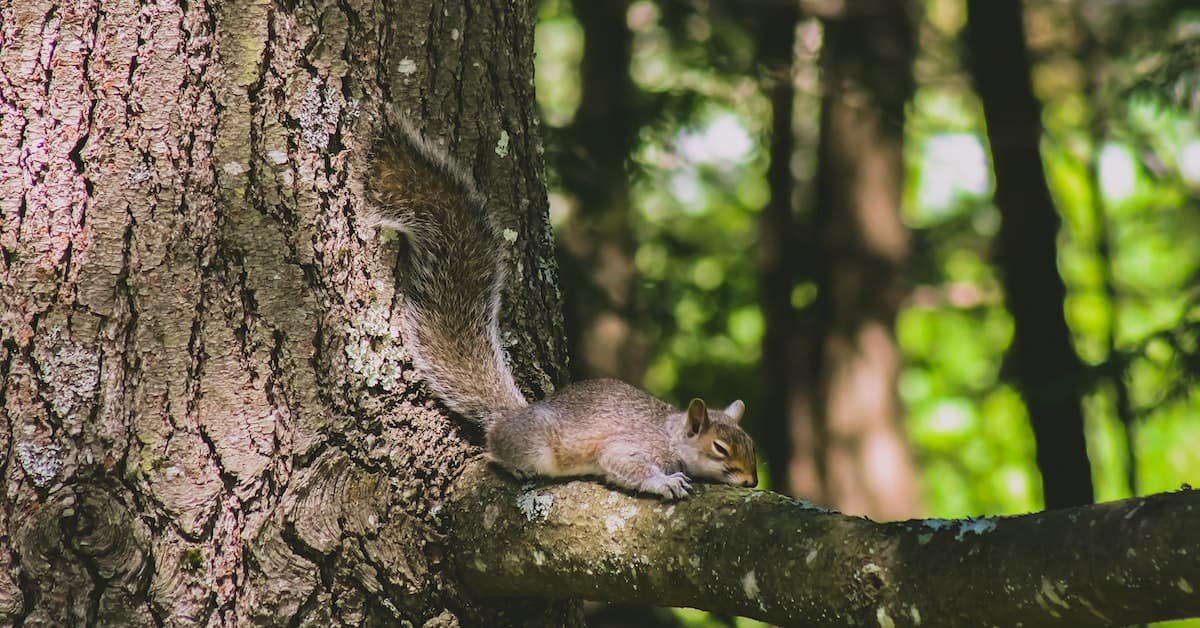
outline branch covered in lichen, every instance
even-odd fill
[[[478,463],[461,476],[448,511],[453,520],[455,561],[467,586],[478,595],[577,598],[693,607],[752,617],[778,624],[821,626],[868,625],[1097,625],[1126,624],[1200,615],[1200,492],[1189,490],[1072,509],[1005,518],[915,521],[883,524],[822,510],[774,493],[710,485],[684,501],[664,503],[623,494],[589,481],[530,488],[518,486]]]

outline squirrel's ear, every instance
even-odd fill
[[[709,420],[705,403],[702,399],[694,398],[689,404],[687,411],[687,436],[692,437],[706,430],[709,425]]]
[[[723,411],[727,416],[735,422],[740,421],[745,411],[745,404],[740,400],[735,400]]]

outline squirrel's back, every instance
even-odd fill
[[[682,414],[670,405],[626,383],[611,379],[594,379],[572,383],[537,403],[513,412],[487,427],[487,448],[496,457],[505,460],[522,460],[537,468],[541,474],[558,476],[603,475],[603,470],[597,466],[602,450],[625,446],[652,460],[666,461],[675,458],[671,450],[673,419],[682,425]]]
[[[454,412],[483,424],[526,403],[506,363],[498,332],[499,292],[505,280],[504,247],[501,233],[485,209],[485,200],[468,177],[439,150],[427,144],[414,130],[402,127],[376,144],[372,155],[369,191],[373,199],[376,223],[407,234],[409,260],[402,283],[404,301],[401,318],[402,338],[425,382]]]

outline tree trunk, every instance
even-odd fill
[[[446,519],[437,512],[462,465],[477,452],[414,382],[395,325],[396,241],[381,243],[357,218],[363,155],[388,118],[406,117],[469,166],[518,240],[504,323],[509,354],[530,391],[540,395],[563,376],[564,354],[531,80],[533,11],[525,4],[462,2],[172,3],[7,1],[0,3],[0,387],[3,499],[0,516],[0,624],[30,625],[425,624],[571,624],[577,604],[514,600],[481,604],[449,572]]]
[[[1063,308],[1066,289],[1057,268],[1057,238],[1060,221],[1044,177],[1039,148],[1042,132],[1040,106],[1031,89],[1029,57],[1024,38],[1021,3],[969,0],[965,36],[970,72],[983,105],[996,180],[995,203],[1002,217],[998,241],[1005,294],[1014,322],[1014,337],[1009,361],[1028,410],[1037,445],[1037,462],[1042,474],[1044,499],[1047,509],[1089,503],[1094,497],[1086,446],[1081,401],[1083,369],[1073,347]]]
[[[796,91],[793,79],[798,11],[790,7],[763,15],[759,56],[766,75],[764,89],[770,98],[772,117],[767,178],[772,198],[760,213],[757,249],[759,280],[759,303],[764,323],[760,372],[760,393],[756,410],[763,418],[761,432],[764,437],[760,448],[772,473],[773,489],[795,495],[796,483],[789,468],[793,463],[791,435],[794,430],[806,428],[811,436],[811,422],[793,426],[800,419],[791,412],[791,392],[800,337],[792,295],[800,271],[799,236],[796,230],[792,161],[797,145],[794,128]],[[803,494],[816,497],[815,482]],[[800,440],[807,442],[813,440],[808,436]]]
[[[911,517],[920,512],[919,485],[902,426],[902,408],[896,389],[901,360],[894,336],[894,320],[906,291],[904,274],[909,254],[908,235],[900,221],[900,202],[904,174],[902,152],[904,107],[911,92],[911,65],[914,43],[906,2],[889,1],[875,14],[826,20],[821,61],[823,91],[814,229],[819,249],[816,259],[818,295],[811,323],[809,347],[798,386],[813,408],[815,434],[807,442],[803,431],[792,438],[794,451],[811,450],[824,493],[816,498],[846,512],[888,519]]]

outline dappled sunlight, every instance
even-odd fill
[[[1195,139],[1187,143],[1181,148],[1179,158],[1179,164],[1181,176],[1188,184],[1196,187],[1200,187],[1200,139]]]
[[[924,143],[922,150],[922,166],[919,171],[915,209],[922,222],[944,217],[954,210],[964,199],[981,198],[990,192],[992,183],[988,159],[979,137],[969,133],[941,133],[930,136]]]
[[[1127,199],[1133,194],[1136,184],[1134,160],[1126,148],[1117,145],[1109,144],[1102,149],[1099,156],[1099,184],[1105,201],[1112,203],[1118,203]]]

